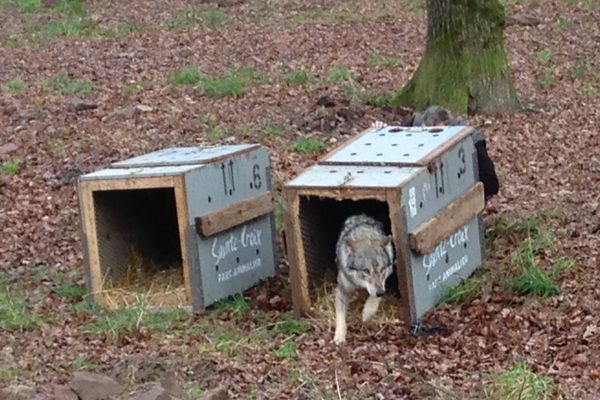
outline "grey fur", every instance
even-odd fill
[[[370,319],[376,312],[382,295],[385,291],[385,282],[393,270],[394,253],[391,237],[385,235],[382,223],[364,214],[352,216],[346,219],[336,245],[336,260],[338,267],[338,278],[336,290],[336,331],[334,341],[338,344],[345,342],[346,332],[346,320],[348,297],[354,290],[362,288],[368,291],[369,297],[363,309],[363,321]]]

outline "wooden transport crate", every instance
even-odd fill
[[[483,188],[477,177],[477,163],[472,127],[390,127],[369,129],[322,158],[317,165],[308,168],[285,185],[284,191],[288,206],[286,217],[286,238],[295,313],[300,314],[310,313],[314,291],[327,276],[336,276],[335,247],[343,222],[349,215],[365,213],[383,222],[387,233],[392,234],[395,249],[397,281],[402,307],[401,314],[408,323],[415,323],[429,310],[437,304],[445,288],[454,286],[467,277],[481,264],[483,256],[482,227],[479,215],[484,205]]]
[[[242,291],[275,273],[274,223],[268,152],[260,145],[229,145],[231,146],[170,148],[111,164],[109,168],[81,176],[79,180],[79,194],[88,287],[95,301],[103,307],[120,307],[144,298],[152,306],[189,306],[198,311],[218,300]]]

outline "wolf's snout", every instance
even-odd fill
[[[377,297],[381,297],[385,294],[385,290],[383,289],[377,289],[376,291],[376,295]]]

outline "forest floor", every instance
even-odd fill
[[[80,175],[106,167],[113,162],[167,147],[259,142],[269,149],[275,192],[320,157],[378,120],[401,122],[412,110],[383,106],[381,101],[408,81],[418,65],[425,45],[426,19],[422,1],[249,0],[209,2],[167,1],[100,2],[0,0],[0,285],[0,386],[19,383],[47,393],[52,383],[65,383],[76,369],[112,374],[131,383],[152,379],[163,370],[175,370],[192,397],[225,382],[233,398],[425,399],[430,398],[541,398],[596,399],[600,390],[600,189],[600,107],[600,8],[595,0],[507,1],[507,14],[513,17],[504,34],[515,86],[527,110],[510,116],[471,116],[468,122],[484,131],[501,180],[501,190],[485,209],[487,252],[484,266],[456,300],[428,312],[423,322],[444,327],[439,334],[414,338],[395,313],[385,312],[365,326],[351,324],[346,346],[334,346],[331,313],[309,319],[294,319],[285,256],[279,274],[245,293],[195,316],[175,311],[159,315],[148,313],[142,301],[123,311],[110,312],[87,306],[76,182]],[[515,292],[515,276],[538,267],[550,296],[530,296]],[[326,97],[331,107],[318,105]]]

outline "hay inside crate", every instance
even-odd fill
[[[309,290],[312,297],[320,297],[316,294],[321,293],[323,285],[328,286],[333,282],[334,286],[337,278],[337,267],[335,259],[336,244],[344,222],[349,216],[362,213],[366,214],[382,222],[386,233],[390,234],[389,208],[387,202],[370,199],[351,200],[347,199],[341,200],[334,198],[329,198],[313,196],[300,196],[299,217],[304,256],[307,271]],[[397,280],[395,272],[387,281],[388,290],[397,291]]]
[[[174,192],[174,188],[154,188],[146,189],[97,191],[93,193],[100,263],[102,274],[102,295],[108,305],[115,308],[129,305],[143,299],[148,305],[157,307],[186,305],[190,303],[184,281],[179,231]]]

